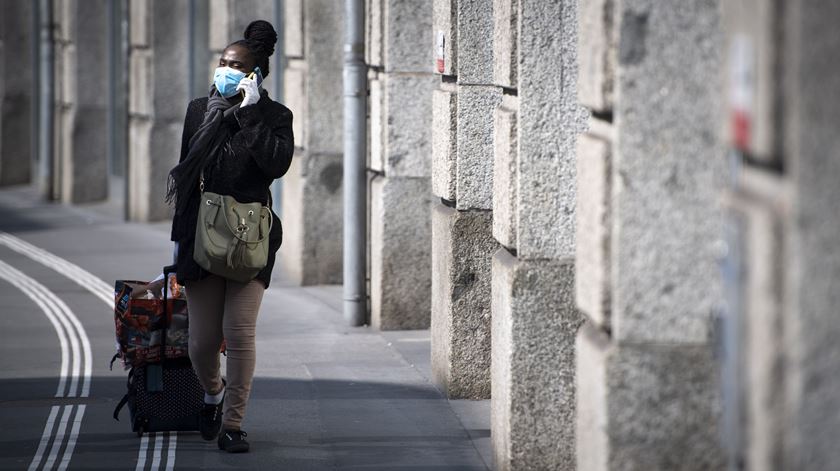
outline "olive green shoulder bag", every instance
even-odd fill
[[[253,279],[267,264],[269,252],[269,236],[273,223],[273,219],[270,208],[259,203],[241,203],[231,196],[218,194],[204,190],[204,180],[202,171],[200,182],[201,195],[195,237],[194,259],[198,265],[211,273],[239,282],[247,282]]]

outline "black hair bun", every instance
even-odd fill
[[[244,39],[253,45],[253,52],[257,53],[266,57],[271,56],[274,52],[274,47],[278,39],[277,34],[273,26],[268,22],[264,20],[257,20],[250,23],[246,28],[244,32]]]

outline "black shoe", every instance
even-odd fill
[[[204,440],[210,441],[217,437],[222,425],[223,410],[224,396],[222,400],[219,404],[205,404],[200,414],[199,421],[199,427],[201,435]]]
[[[247,433],[240,430],[230,430],[226,429],[218,436],[218,445],[219,449],[232,453],[241,453],[249,451],[249,444],[245,439]]]

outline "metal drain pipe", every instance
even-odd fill
[[[38,4],[40,19],[39,31],[40,39],[40,53],[38,99],[39,106],[38,145],[38,161],[37,184],[40,192],[45,199],[50,200],[58,199],[58,190],[55,184],[56,180],[53,163],[53,123],[54,90],[53,47],[53,0],[39,0]]]
[[[345,0],[345,34],[343,80],[344,110],[344,193],[343,277],[344,289],[344,317],[351,326],[359,326],[365,323],[367,310],[366,255],[366,126],[367,72],[364,60],[364,0]]]

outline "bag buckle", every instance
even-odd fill
[[[244,233],[248,231],[250,229],[249,228],[246,224],[245,218],[241,218],[240,222],[236,229],[236,232],[240,233]]]

